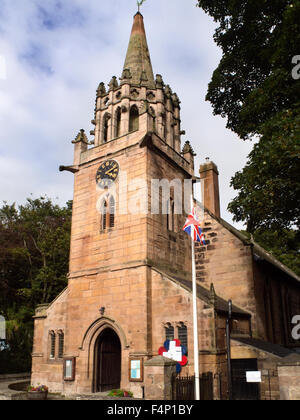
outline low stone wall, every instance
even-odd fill
[[[0,375],[0,401],[7,400],[27,400],[27,393],[26,388],[30,383],[30,374],[26,373],[18,374]]]
[[[0,400],[27,400],[27,392],[23,388],[30,383],[28,382],[21,381],[13,384],[7,383],[1,383],[0,390]],[[23,390],[17,390],[18,386]]]

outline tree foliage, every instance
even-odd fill
[[[240,192],[229,207],[236,221],[245,221],[251,231],[263,227],[285,228],[299,225],[300,196],[299,191],[299,139],[300,81],[292,77],[293,57],[300,55],[300,0],[199,0],[198,5],[219,23],[214,39],[223,52],[222,59],[214,73],[208,89],[207,98],[212,104],[215,113],[227,118],[227,126],[243,139],[255,138],[259,140],[249,157],[246,167],[234,176],[231,185]]]
[[[18,207],[5,203],[0,210],[0,315],[4,316],[7,321],[7,349],[0,353],[0,372],[9,368],[17,370],[26,370],[30,364],[30,359],[33,325],[32,318],[35,308],[38,304],[51,302],[67,284],[67,277],[69,258],[70,230],[71,216],[71,203],[62,208],[54,204],[47,196],[36,199],[28,198],[26,204]],[[7,362],[13,359],[13,363]]]
[[[300,53],[299,49],[300,41],[300,0],[199,0],[198,5],[218,22],[219,26],[215,33],[214,39],[223,52],[222,59],[214,73],[208,91],[207,98],[212,104],[215,113],[227,118],[227,127],[231,129],[244,139],[250,138],[254,135],[261,134],[260,127],[269,119],[281,111],[294,108],[299,105],[300,81],[295,81],[292,77],[292,58]]]
[[[235,189],[239,190],[239,194],[229,205],[229,210],[234,214],[237,221],[247,221],[247,230],[252,233],[257,229],[287,229],[300,228],[300,110],[281,112],[265,124],[262,130],[263,135],[259,143],[255,145],[249,156],[249,160],[244,169],[233,177],[231,184]]]
[[[254,241],[259,244],[270,253],[277,259],[292,270],[300,277],[300,232],[292,229],[267,230],[263,229],[258,229],[252,234],[247,231],[240,231],[250,239],[252,235]]]
[[[277,231],[265,230],[258,229],[254,234],[254,240],[261,245],[274,255],[278,260],[291,269],[300,277],[300,232],[294,230],[282,229]]]

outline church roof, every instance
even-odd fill
[[[294,350],[286,348],[280,345],[253,338],[247,337],[233,337],[233,340],[240,342],[240,343],[254,348],[281,358],[284,358],[295,354]],[[298,357],[298,361],[300,359],[299,355]]]
[[[204,302],[210,306],[213,306],[217,313],[228,314],[228,301],[222,298],[215,294],[214,289],[209,290],[201,285],[197,284],[197,297]],[[182,278],[174,275],[170,275],[162,271],[156,267],[152,266],[153,269],[163,276],[167,278],[183,288],[192,294],[192,282]],[[232,305],[232,313],[233,315],[245,318],[250,318],[251,314],[242,309],[235,305]]]
[[[215,309],[218,313],[228,314],[228,301],[216,295],[212,298],[211,291],[202,286],[197,283],[197,297],[206,303],[212,306],[212,301]],[[232,314],[240,317],[244,317],[248,318],[251,316],[250,313],[243,310],[235,305],[232,305]],[[174,280],[192,292],[192,282],[174,276]]]
[[[245,243],[253,247],[253,252],[254,256],[261,260],[265,260],[266,261],[292,278],[299,282],[300,282],[300,277],[296,275],[297,274],[283,264],[278,260],[271,254],[265,250],[265,249],[255,242],[253,238],[250,239],[248,238],[235,228],[224,220],[222,219],[218,219],[223,226]]]
[[[253,238],[249,238],[233,226],[221,218],[216,217],[215,215],[206,208],[205,210],[210,216],[216,220],[225,228],[229,231],[239,239],[246,245],[252,246],[254,255],[258,260],[262,260],[266,261],[292,278],[300,283],[300,277],[294,272],[278,260],[261,246],[255,242]],[[197,201],[198,205],[202,205]]]
[[[124,66],[123,73],[129,70],[131,75],[131,84],[142,84],[148,87],[155,87],[154,75],[153,72],[150,55],[148,47],[143,17],[139,11],[134,17],[134,21],[132,29],[128,48]]]

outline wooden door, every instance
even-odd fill
[[[102,392],[120,388],[121,376],[121,343],[116,333],[110,329],[106,329],[101,334],[96,342],[95,355],[95,370],[96,368],[95,377],[95,392]]]

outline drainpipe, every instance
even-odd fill
[[[228,305],[228,317],[226,323],[226,331],[227,351],[227,367],[228,387],[228,394],[229,400],[233,400],[232,385],[232,378],[231,357],[231,341],[230,332],[231,334],[230,327],[230,323],[232,316],[232,302],[233,301],[229,300]]]

